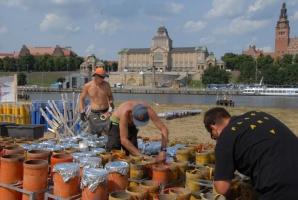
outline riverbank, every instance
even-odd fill
[[[162,120],[169,129],[170,137],[169,135],[170,142],[178,141],[206,143],[210,143],[215,144],[215,141],[210,138],[210,134],[206,130],[202,122],[203,120],[204,113],[202,113],[197,115],[180,118],[169,120]],[[298,136],[298,125],[297,121],[298,117],[298,112],[284,109],[268,108],[263,109],[250,107],[233,107],[235,108],[228,107],[224,107],[229,111],[231,115],[240,115],[246,112],[253,110],[258,110],[266,112],[272,115],[277,118],[285,124]],[[199,109],[206,111],[215,106],[211,106],[197,105],[198,106],[191,105],[164,105],[151,105],[157,113],[163,112],[167,112],[172,110]],[[160,138],[159,134],[160,134],[159,130],[158,130],[151,121],[148,126],[140,127],[140,136],[152,138]]]
[[[206,130],[202,122],[204,113],[201,114],[168,120],[162,119],[169,131],[169,142],[174,143],[178,141],[185,143],[195,142],[193,143],[215,144],[215,141],[210,138],[210,134]],[[231,115],[240,115],[246,112],[253,110],[258,110],[266,112],[272,115],[277,118],[285,124],[298,136],[298,125],[297,121],[298,117],[298,112],[286,109],[271,108],[267,108],[241,107],[224,107],[229,111]],[[152,103],[151,105],[154,110],[159,113],[167,112],[177,110],[195,110],[200,109],[204,112],[215,106],[199,105],[183,105],[161,104],[157,105]],[[160,132],[151,121],[148,125],[143,127],[139,127],[139,136],[146,137],[153,139],[160,139]],[[44,136],[49,137],[54,137],[48,133]],[[116,101],[115,106],[117,107],[120,103]]]

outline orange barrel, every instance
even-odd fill
[[[48,161],[49,159],[49,157],[50,151],[46,150],[36,150],[32,149],[34,150],[29,150],[27,153],[27,160],[34,160],[39,159]]]
[[[210,164],[210,152],[206,150],[203,150],[197,153],[196,154],[196,165],[199,165]]]
[[[108,180],[109,180],[108,185],[108,192],[111,192],[117,190],[125,190],[128,186],[128,180],[129,164],[123,161],[112,161],[114,162],[110,162],[106,163],[105,168],[105,169],[109,171]]]
[[[169,166],[165,165],[153,165],[152,168],[152,180],[159,182],[163,185],[167,185],[169,182]]]
[[[178,183],[177,182],[177,187],[184,187],[185,185],[186,171],[188,168],[188,166],[189,162],[181,160],[180,161],[176,161],[173,163],[176,163],[178,167],[178,179],[182,180]]]
[[[24,162],[24,166],[23,185],[23,189],[27,191],[34,192],[42,190],[47,189],[48,161],[44,160],[28,160]],[[43,193],[37,194],[35,197],[36,200],[43,200],[44,198],[44,191]],[[23,193],[22,198],[22,200],[29,200],[30,196],[27,194]]]
[[[100,168],[102,165],[102,159],[98,157],[81,157],[79,158],[80,172],[80,177],[82,177],[83,171],[83,169],[92,168]]]
[[[139,185],[140,185],[140,187],[148,191],[149,195],[148,193],[148,200],[153,200],[154,196],[155,195],[160,193],[161,188],[161,184],[159,182],[151,180],[142,180]]]
[[[109,172],[108,171],[104,169],[94,168],[85,168],[83,172],[82,179],[81,178],[82,196],[82,200],[106,200],[108,197],[108,176]]]
[[[15,154],[13,155],[5,155],[1,157],[1,161],[0,172],[1,176],[0,177],[0,183],[7,184],[9,185],[18,183],[18,182],[23,180],[23,169],[24,155]],[[9,188],[0,187],[0,197],[4,199],[10,199],[15,200],[22,199],[22,193],[15,190],[7,189]]]
[[[172,187],[174,188],[169,188],[169,194],[176,196],[177,200],[190,200],[191,196],[191,191],[186,189],[182,187]]]
[[[21,119],[20,112],[20,105],[18,104],[14,104],[13,107],[14,113],[15,123],[20,124],[21,120],[19,119]]]
[[[182,149],[177,149],[176,152],[176,159],[179,160],[188,161],[188,163],[191,159],[190,149],[186,148],[180,148]]]
[[[137,198],[135,199],[142,200],[147,200],[148,196],[148,190],[143,188],[139,186],[129,186],[131,187],[127,187],[125,191],[128,193],[129,193],[135,197]]]
[[[53,173],[53,182],[54,184],[53,195],[63,198],[68,198],[79,194],[79,169],[80,169],[79,165],[80,164],[64,162],[66,163],[58,163],[54,166]]]
[[[52,173],[55,165],[58,163],[68,163],[66,162],[72,163],[73,161],[73,156],[69,154],[65,154],[67,153],[63,154],[56,154],[52,155],[50,161],[51,159],[51,167],[50,172],[52,177],[53,174]]]
[[[169,166],[169,181],[170,183],[174,181],[177,181],[178,177],[178,165],[176,163],[172,162],[166,162],[165,165]]]
[[[15,146],[7,146],[6,144],[6,146],[3,151],[4,151],[4,155],[20,154],[24,155],[25,149],[23,147]]]

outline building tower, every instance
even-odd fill
[[[282,57],[285,54],[287,54],[287,50],[290,40],[290,30],[289,21],[287,18],[287,14],[286,3],[284,3],[283,2],[281,11],[278,22],[277,23],[275,34],[275,57],[280,56],[278,57]]]

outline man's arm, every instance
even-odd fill
[[[110,111],[114,110],[114,102],[113,104],[114,100],[113,95],[112,96],[111,88],[109,83],[107,83],[107,94],[109,101],[109,105],[111,110],[108,111],[112,112]]]
[[[85,112],[84,107],[86,97],[88,93],[87,92],[88,89],[87,88],[86,84],[85,84],[82,89],[81,96],[80,94],[79,107],[79,112],[81,113]]]
[[[216,192],[225,196],[226,197],[228,197],[230,193],[231,187],[232,183],[231,185],[231,180],[220,180],[218,181],[214,181],[214,186],[216,190]],[[219,165],[218,167],[220,167]]]
[[[161,132],[162,136],[161,144],[161,148],[165,148],[167,147],[168,139],[168,130],[164,123],[161,120],[158,116],[156,112],[150,107],[148,105],[148,110],[149,116],[152,121],[155,125]],[[161,151],[159,155],[164,158],[166,157],[166,153],[165,151]]]

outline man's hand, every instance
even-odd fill
[[[115,107],[113,103],[114,102],[110,103],[110,107],[111,107],[113,111]]]
[[[86,120],[87,122],[87,117],[85,113],[86,112],[82,112],[80,115],[81,120],[85,122]]]
[[[166,157],[166,151],[160,151],[159,156],[161,159],[165,159]]]

